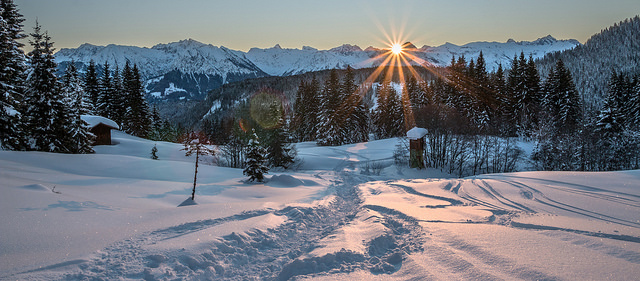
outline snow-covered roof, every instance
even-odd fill
[[[88,128],[92,128],[96,126],[101,123],[108,126],[112,127],[116,129],[119,129],[119,125],[114,121],[107,118],[101,116],[89,115],[83,115],[82,114],[81,119],[88,123]]]
[[[407,138],[411,139],[412,140],[416,140],[422,138],[427,134],[427,129],[415,127],[413,128],[407,132]]]

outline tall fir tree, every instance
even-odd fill
[[[69,145],[72,141],[68,131],[70,126],[69,111],[68,105],[64,103],[66,99],[55,74],[57,66],[54,60],[53,51],[53,44],[49,35],[41,32],[41,26],[36,22],[30,43],[34,49],[28,53],[30,65],[25,96],[25,116],[26,126],[30,134],[29,145],[28,149],[41,151],[56,152],[70,152]]]
[[[79,153],[84,154],[93,152],[92,144],[94,136],[89,132],[88,125],[82,118],[82,115],[88,114],[90,112],[89,105],[90,102],[84,90],[82,81],[79,76],[75,63],[72,61],[66,68],[62,81],[62,91],[68,101],[66,103],[69,108],[69,117],[71,121],[69,132],[71,136],[70,142],[67,146],[70,153]]]
[[[84,79],[85,90],[90,102],[89,101],[90,114],[96,115],[100,115],[99,109],[101,90],[100,83],[98,77],[97,69],[94,59],[90,60],[90,61],[85,74]]]
[[[348,65],[341,85],[342,99],[343,101],[337,114],[339,119],[341,143],[343,144],[348,143],[364,142],[368,140],[368,126],[367,109],[364,103],[364,93],[360,91],[355,82],[355,76],[353,68]]]
[[[556,129],[561,133],[573,133],[582,125],[582,103],[579,95],[575,88],[572,77],[568,70],[566,69],[562,60],[558,60],[556,66],[550,74],[545,84],[545,101],[542,103],[547,106],[547,111],[550,115]]]
[[[321,100],[320,123],[318,133],[318,144],[323,145],[329,145],[334,146],[342,144],[341,125],[339,115],[338,116],[339,109],[342,103],[342,98],[340,81],[336,70],[331,70],[329,78],[326,82],[322,91]]]
[[[141,77],[137,66],[135,63],[131,70],[131,74],[125,83],[127,86],[126,92],[128,109],[127,116],[129,124],[129,132],[136,136],[146,138],[150,131],[151,127],[151,120],[149,110],[149,106],[144,97],[144,89]]]
[[[21,113],[24,109],[25,105],[23,101],[24,97],[26,72],[25,56],[22,50],[23,45],[19,40],[27,37],[23,32],[23,27],[22,23],[24,20],[12,0],[0,0],[0,67],[0,100],[0,149],[17,150],[21,150],[25,149],[25,144],[26,134]]]
[[[114,115],[115,90],[114,89],[112,76],[109,63],[106,60],[102,69],[102,76],[100,80],[100,91],[98,105],[98,115],[108,118],[113,119]]]
[[[130,132],[130,126],[127,114],[128,110],[128,105],[124,79],[123,74],[120,70],[116,63],[112,74],[111,87],[110,91],[111,95],[111,100],[110,98],[111,106],[110,112],[111,116],[109,118],[111,119],[121,126],[121,129],[126,132]]]

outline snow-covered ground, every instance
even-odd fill
[[[178,280],[186,279],[279,280],[295,279],[346,280],[636,280],[640,270],[640,171],[597,173],[558,172],[530,172],[484,175],[460,179],[452,178],[437,170],[415,170],[393,166],[392,152],[397,141],[393,139],[336,147],[318,147],[312,143],[297,144],[302,163],[297,171],[271,172],[266,184],[246,184],[241,170],[207,165],[200,165],[195,206],[176,207],[190,195],[193,182],[193,158],[185,157],[180,145],[149,141],[114,132],[114,145],[96,147],[96,154],[82,155],[0,151],[0,280],[92,280],[115,279]],[[159,161],[149,158],[154,143],[158,148]]]

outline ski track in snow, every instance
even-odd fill
[[[440,224],[491,224],[537,232],[549,238],[594,251],[634,264],[640,264],[640,253],[590,239],[596,237],[640,243],[640,237],[517,222],[511,219],[519,214],[537,214],[541,206],[604,222],[640,229],[640,223],[565,203],[547,196],[544,191],[521,182],[514,176],[508,180],[488,176],[481,179],[450,179],[440,188],[447,196],[424,193],[400,181],[389,180],[376,183],[378,188],[389,188],[407,200],[434,200],[449,203],[425,206],[429,208],[446,210],[472,206],[485,208],[494,214],[485,220],[449,221],[431,221],[418,218],[403,210],[365,202],[362,185],[371,183],[375,178],[346,170],[371,160],[359,155],[364,161],[358,163],[353,160],[354,153],[333,149],[345,157],[334,169],[339,178],[330,188],[335,197],[329,204],[310,207],[291,206],[276,210],[272,209],[253,210],[222,218],[195,221],[144,233],[115,243],[96,253],[89,259],[74,260],[6,277],[11,278],[82,280],[129,279],[160,280],[164,279],[275,280],[318,278],[335,274],[347,274],[362,271],[378,276],[395,275],[405,280],[437,280],[442,278],[476,280],[561,280],[562,278],[529,266],[519,264],[514,260],[496,253],[445,228]],[[232,222],[256,218],[267,215],[284,216],[287,220],[276,227],[226,235],[207,243],[197,249],[154,250],[153,245]],[[363,243],[366,249],[363,253],[345,249],[322,255],[312,255],[312,251],[321,247],[319,242],[356,222],[359,212],[371,211],[387,231]],[[546,186],[551,190],[640,208],[640,196],[582,185],[562,183],[576,188]],[[520,197],[504,194],[493,182],[504,184],[518,190]],[[372,188],[370,194],[374,197],[384,193]],[[548,184],[561,184],[548,180]]]

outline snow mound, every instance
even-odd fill
[[[41,184],[30,184],[32,185],[28,185],[20,186],[19,188],[28,190],[37,191],[51,191],[51,189]]]
[[[276,175],[272,176],[270,180],[268,181],[267,185],[273,187],[295,187],[300,186],[306,184],[301,180],[296,178],[290,175],[286,175],[280,174],[282,175]]]
[[[197,204],[194,200],[189,197],[190,198],[188,198],[179,205],[178,206],[178,207],[187,206],[197,205]]]

